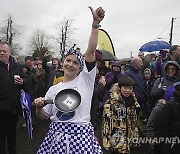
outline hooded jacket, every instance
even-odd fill
[[[23,79],[24,83],[23,87],[24,91],[30,94],[32,102],[35,98],[36,98],[38,86],[39,84],[38,80],[35,74],[31,72],[31,70],[29,64],[25,63],[26,64],[22,64],[22,68],[23,67],[27,68],[27,72],[23,74]]]
[[[173,61],[169,61],[167,62],[166,62],[163,69],[164,77],[160,78],[158,78],[155,82],[151,92],[151,96],[155,98],[156,100],[161,99],[163,99],[165,95],[165,91],[163,90],[163,86],[169,87],[167,86],[173,86],[174,83],[179,80],[180,75],[179,73],[180,67],[177,62]],[[176,68],[176,73],[175,75],[171,77],[167,75],[167,67],[170,65],[174,65]]]
[[[111,71],[106,74],[105,78],[106,82],[105,89],[105,95],[103,101],[104,102],[108,99],[110,98],[109,91],[111,87],[114,83],[118,83],[118,82],[122,76],[121,69],[121,65],[119,61],[114,61],[111,65]],[[115,72],[113,69],[114,66],[118,66],[120,69],[120,71],[119,72]]]

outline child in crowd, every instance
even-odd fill
[[[155,81],[153,77],[153,75],[151,69],[147,68],[144,71],[144,77],[143,81],[144,85],[144,109],[143,113],[144,111],[143,115],[144,113],[144,120],[146,121],[148,118],[151,112],[153,107],[155,106],[155,102],[151,96],[150,97],[151,90],[153,86]]]
[[[119,80],[118,85],[118,89],[115,83],[110,90],[110,96],[111,98],[106,101],[104,105],[103,118],[102,136],[103,142],[103,147],[107,150],[111,150],[113,154],[114,153],[130,153],[131,148],[139,146],[138,141],[138,140],[132,142],[132,138],[134,138],[138,139],[139,136],[137,124],[137,120],[136,107],[140,107],[136,100],[133,90],[135,83],[133,79],[129,77],[123,77]]]

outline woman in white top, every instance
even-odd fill
[[[41,119],[46,119],[50,118],[52,122],[51,123],[48,133],[40,147],[37,153],[40,154],[45,154],[50,153],[55,154],[86,154],[101,154],[102,152],[101,148],[94,134],[94,130],[90,122],[90,114],[91,102],[93,91],[96,72],[95,52],[96,50],[98,38],[98,28],[100,27],[99,23],[103,20],[105,14],[104,10],[100,7],[95,10],[91,7],[89,7],[92,13],[93,19],[91,35],[90,36],[87,50],[83,57],[80,52],[75,50],[74,47],[69,49],[66,54],[64,60],[63,66],[64,74],[64,80],[56,85],[50,87],[45,96],[45,98],[40,97],[35,100],[37,117]],[[63,112],[59,111],[57,107],[53,104],[49,104],[44,107],[44,100],[50,99],[54,99],[57,94],[64,89],[72,89],[77,90],[81,97],[81,102],[79,106],[75,110],[69,114],[63,114]]]

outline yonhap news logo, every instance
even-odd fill
[[[174,137],[146,137],[132,138],[128,138],[128,143],[130,143],[137,144],[135,143],[144,144],[151,144],[153,143],[158,144],[162,143],[169,144],[176,144],[176,143],[180,144],[180,137],[176,136]]]

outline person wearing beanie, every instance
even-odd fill
[[[27,63],[29,65],[30,69],[31,72],[35,74],[36,74],[35,67],[34,69],[35,62],[33,62],[33,61],[28,59],[28,60],[25,61],[25,63]]]
[[[34,67],[33,66],[33,62],[30,60],[26,60],[26,63],[29,64],[30,68]]]

